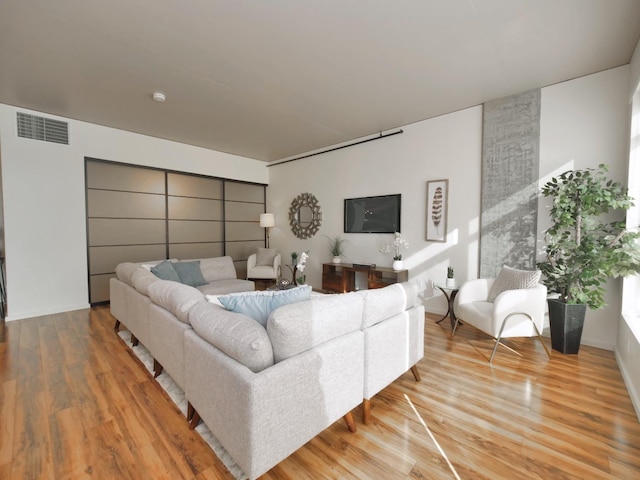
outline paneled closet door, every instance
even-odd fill
[[[224,193],[225,199],[225,235],[226,255],[233,257],[238,278],[246,278],[246,261],[249,255],[256,252],[258,248],[265,246],[265,229],[259,226],[259,215],[265,212],[265,187],[260,185],[226,181]]]
[[[224,256],[224,225],[223,180],[178,173],[168,173],[167,179],[168,191],[168,228],[169,254],[171,258],[193,259]]]
[[[204,176],[129,165],[86,158],[87,236],[89,267],[89,300],[91,304],[106,302],[109,298],[109,280],[115,276],[115,268],[119,263],[153,261],[167,258],[194,259],[230,255],[234,260],[238,278],[246,277],[246,258],[265,243],[265,230],[259,227],[259,215],[265,211],[265,185],[246,183]]]
[[[115,268],[119,263],[148,261],[166,258],[166,189],[165,172],[141,167],[87,160],[86,165],[88,253],[89,259],[89,299],[92,304],[109,300],[109,279],[115,276]]]

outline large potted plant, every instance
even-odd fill
[[[550,180],[542,189],[543,196],[553,198],[553,203],[550,210],[551,226],[546,232],[545,259],[537,264],[544,276],[544,282],[551,293],[557,294],[557,298],[549,298],[549,315],[552,345],[553,349],[566,353],[578,353],[584,320],[587,308],[599,309],[604,307],[605,282],[610,278],[623,276],[640,272],[640,233],[626,230],[624,219],[611,220],[613,213],[627,211],[634,203],[623,184],[607,179],[607,165],[602,164],[596,169],[570,170]]]

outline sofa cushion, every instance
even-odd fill
[[[115,270],[117,278],[121,281],[130,285],[132,285],[131,281],[131,277],[133,273],[138,267],[135,263],[129,262],[124,262],[117,265]]]
[[[200,268],[204,278],[208,283],[220,280],[231,279],[236,279],[237,276],[233,260],[230,256],[226,256],[220,257],[194,259],[191,260],[200,260]]]
[[[174,314],[177,318],[183,322],[188,323],[188,314],[190,309],[199,302],[205,302],[204,294],[195,288],[176,282],[164,280],[158,280],[148,286],[150,299],[156,304],[164,308]]]
[[[271,343],[265,329],[252,319],[244,315],[227,311],[223,307],[204,302],[194,306],[189,313],[189,320],[195,332],[202,338],[256,373],[274,364],[273,353]]]
[[[539,282],[541,275],[541,270],[520,270],[504,266],[496,278],[491,287],[489,294],[488,301],[493,302],[500,293],[509,290],[533,288]]]
[[[148,287],[153,283],[160,280],[158,277],[142,266],[140,266],[132,273],[131,277],[132,285],[136,290],[144,295],[149,296]]]
[[[172,264],[180,279],[181,283],[195,287],[201,286],[207,283],[202,274],[200,267],[200,260],[196,260],[192,261],[177,262]]]
[[[269,266],[273,267],[274,261],[277,254],[276,249],[266,248],[258,248],[256,259],[256,266]]]
[[[414,306],[416,302],[418,289],[416,285],[407,282],[390,285],[379,289],[362,290],[357,293],[362,296],[365,301],[362,323],[362,328],[367,328],[395,315]]]
[[[234,312],[241,313],[250,317],[257,321],[264,327],[272,311],[282,306],[309,299],[311,292],[311,286],[307,285],[297,287],[286,290],[273,290],[236,293],[227,295],[219,296],[218,299],[226,309]]]
[[[220,280],[209,283],[199,287],[197,287],[203,294],[216,295],[223,295],[233,293],[247,292],[255,290],[255,282],[242,279],[227,279],[225,280]]]
[[[163,280],[168,280],[176,282],[180,282],[180,278],[173,265],[174,264],[166,260],[151,268],[151,272],[159,278]]]
[[[293,356],[308,350],[320,344],[353,331],[360,330],[361,326],[364,303],[362,296],[352,293],[314,296],[308,301],[299,302],[281,307],[274,311],[269,318],[267,324],[267,330],[273,349],[275,362],[279,362]]]

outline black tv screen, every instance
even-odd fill
[[[401,194],[345,199],[344,202],[344,233],[389,233],[400,232]]]

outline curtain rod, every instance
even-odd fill
[[[326,153],[353,146],[372,141],[403,133],[402,129],[394,132],[384,134],[380,133],[378,136],[344,145],[328,149],[313,153],[290,159],[279,162],[271,163],[266,166],[268,167],[275,166],[291,162]]]

